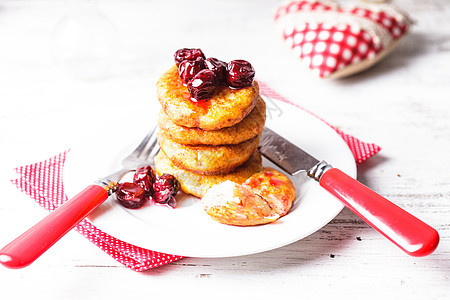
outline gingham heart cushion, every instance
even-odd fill
[[[351,75],[366,69],[378,61],[394,49],[400,39],[408,32],[411,23],[407,15],[390,4],[378,4],[362,3],[348,7],[340,7],[335,1],[317,0],[305,0],[303,1],[290,1],[280,6],[275,13],[275,20],[282,33],[282,37],[304,64],[321,78],[339,78]]]

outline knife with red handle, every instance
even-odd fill
[[[276,133],[266,127],[262,133],[259,150],[267,158],[282,169],[292,175],[306,171],[308,176],[319,182],[320,186],[336,197],[348,208],[375,229],[409,255],[418,257],[431,254],[437,247],[439,243],[439,234],[435,229],[396,205],[338,169],[332,167],[324,161],[320,161]]]

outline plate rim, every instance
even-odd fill
[[[247,250],[233,251],[228,251],[228,253],[197,253],[190,251],[173,251],[168,247],[153,246],[137,241],[136,238],[131,238],[127,239],[124,235],[118,232],[111,233],[111,232],[104,223],[100,223],[91,217],[87,217],[97,228],[106,233],[125,242],[132,244],[139,247],[151,249],[159,252],[170,253],[173,255],[177,255],[193,257],[215,258],[222,257],[232,257],[253,254],[263,252],[285,246],[294,242],[301,240],[319,230],[337,216],[341,212],[344,207],[344,205],[336,199],[336,209],[330,214],[328,218],[319,225],[312,228],[307,232],[300,236],[290,236],[290,238],[278,243],[275,245],[269,245],[266,247],[261,247],[257,250],[253,249],[246,251]],[[346,172],[351,177],[356,178],[357,174],[356,163],[348,145],[336,131],[336,130],[320,118],[306,110],[294,104],[288,102],[280,101],[278,104],[289,106],[292,106],[299,110],[323,128],[327,128],[328,133],[337,137],[336,141],[340,141],[342,148],[346,150],[345,152],[352,157],[352,164],[351,168],[353,172]],[[66,179],[69,172],[64,172],[63,177],[63,182],[67,183]],[[63,169],[67,170],[66,164]],[[289,217],[288,215],[280,219]],[[124,214],[130,217],[130,214]],[[69,166],[71,161],[69,158]],[[262,226],[268,226],[269,224]]]

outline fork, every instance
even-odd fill
[[[153,159],[159,149],[157,146],[156,135],[157,131],[156,127],[148,133],[136,149],[122,161],[122,169],[103,178],[99,179],[72,198],[66,202],[24,233],[0,250],[0,263],[6,267],[15,269],[26,267],[32,263],[68,232],[86,217],[116,191],[118,186],[118,182],[128,173],[135,170],[140,167],[148,165],[153,165]]]

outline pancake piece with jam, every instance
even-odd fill
[[[206,100],[194,100],[188,89],[181,80],[177,66],[174,66],[160,77],[157,83],[157,96],[162,108],[167,115],[175,124],[187,127],[196,127],[205,130],[217,130],[226,127],[232,126],[243,120],[252,110],[256,104],[259,96],[259,87],[256,81],[253,81],[251,85],[240,88],[232,88],[226,85],[221,84],[216,87],[211,97]]]
[[[239,226],[250,226],[266,224],[274,221],[288,213],[296,197],[296,191],[294,186],[287,176],[269,167],[264,167],[260,172],[253,175],[242,184],[229,181],[225,181],[210,188],[206,193],[202,199],[202,205],[206,213],[210,215],[214,220],[224,224]]]

